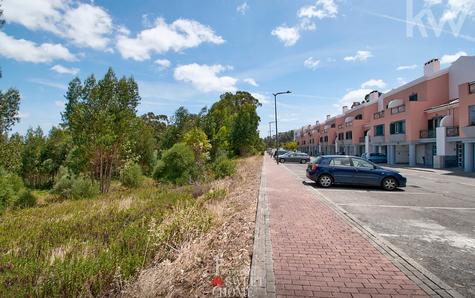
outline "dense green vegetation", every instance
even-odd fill
[[[246,92],[224,93],[210,109],[204,108],[196,115],[181,107],[170,117],[151,113],[136,115],[140,97],[136,81],[131,77],[118,78],[110,68],[103,78],[98,80],[92,75],[82,81],[78,78],[72,80],[65,95],[67,102],[62,116],[63,122],[46,133],[40,128],[30,128],[25,135],[15,134],[9,135],[11,128],[18,120],[20,93],[12,88],[0,96],[0,296],[98,296],[120,289],[124,282],[132,277],[155,256],[167,257],[174,248],[206,231],[213,223],[213,218],[207,209],[203,207],[203,202],[224,196],[226,192],[208,193],[194,189],[199,185],[205,185],[213,179],[229,176],[235,172],[235,157],[255,154],[263,151],[263,143],[259,138],[257,128],[260,120],[257,114],[258,101]]]

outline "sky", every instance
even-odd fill
[[[210,107],[223,92],[241,90],[251,92],[263,105],[257,109],[261,119],[260,132],[263,137],[269,134],[269,122],[274,120],[273,93],[290,90],[292,94],[279,96],[277,106],[280,131],[290,130],[325,119],[325,115],[340,113],[341,107],[363,99],[371,90],[388,91],[422,76],[424,62],[439,57],[444,68],[460,56],[475,54],[475,0],[242,0],[176,0],[144,1],[8,0],[0,0],[7,23],[0,32],[0,66],[4,75],[0,80],[0,90],[16,87],[21,93],[20,121],[12,131],[23,133],[30,127],[41,126],[45,132],[60,122],[68,82],[76,76],[83,80],[92,73],[100,79],[111,66],[118,76],[133,76],[138,82],[142,99],[138,114],[149,112],[171,115],[180,106],[185,106],[193,113],[205,106]]]

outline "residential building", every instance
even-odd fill
[[[324,122],[305,127],[297,131],[296,138],[299,150],[315,155],[324,154],[337,154],[360,155],[365,152],[379,152],[387,155],[389,164],[402,164],[428,166],[439,168],[459,167],[468,172],[474,171],[475,147],[475,56],[460,57],[449,68],[441,69],[439,59],[434,59],[425,63],[423,76],[402,86],[383,94],[377,91],[370,92],[361,102],[356,102],[349,108],[343,106],[341,114],[333,117],[328,115]]]

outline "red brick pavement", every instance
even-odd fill
[[[331,209],[318,200],[315,195],[282,166],[277,166],[270,158],[266,157],[265,174],[267,181],[267,193],[269,202],[270,228],[275,279],[277,297],[294,297],[298,296],[317,297],[427,297],[428,295],[422,290],[364,238],[351,226],[345,222]]]

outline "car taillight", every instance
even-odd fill
[[[312,172],[315,172],[317,170],[318,166],[317,164],[312,164],[311,169]]]

